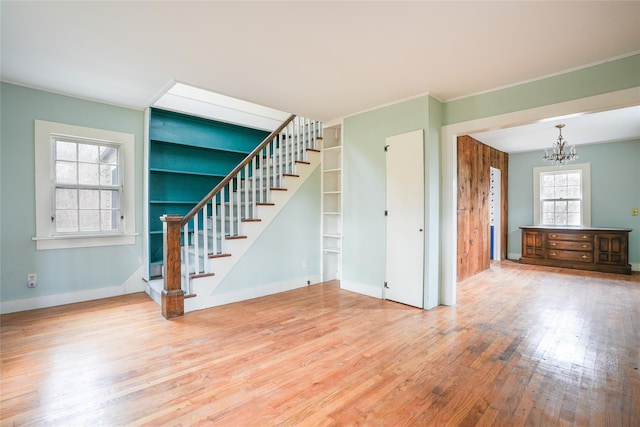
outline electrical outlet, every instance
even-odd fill
[[[37,285],[37,274],[35,273],[29,273],[27,276],[27,287],[31,288],[35,288]]]
[[[309,265],[308,259],[303,259],[302,266],[302,267],[306,269],[307,267],[308,269]]]

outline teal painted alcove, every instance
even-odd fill
[[[185,215],[240,162],[261,142],[268,136],[269,132],[163,110],[152,108],[150,113],[149,136],[149,250],[151,265],[162,263],[162,223],[159,218],[165,214]]]

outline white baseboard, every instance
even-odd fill
[[[142,279],[143,269],[142,265],[121,285],[112,286],[60,294],[48,295],[16,300],[2,301],[0,304],[0,314],[10,313],[50,307],[117,296],[131,293],[142,292],[145,290],[145,284]]]
[[[382,300],[382,285],[378,286],[369,284],[361,283],[345,280],[341,280],[340,285],[342,289],[377,298]]]
[[[268,284],[256,287],[221,293],[214,293],[211,295],[185,299],[185,313],[197,310],[209,308],[274,294],[308,286],[307,282],[314,284],[320,283],[321,275],[307,277],[281,282]]]

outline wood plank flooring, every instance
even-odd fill
[[[172,321],[162,319],[159,308],[144,293],[1,316],[0,425],[79,426],[180,426],[203,425],[241,426],[404,425],[447,426],[640,426],[640,274],[630,276],[565,270],[502,262],[458,285],[458,305],[425,311],[340,290],[336,283],[316,285],[276,295],[187,314]]]

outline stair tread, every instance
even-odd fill
[[[273,203],[263,202],[259,202],[255,204],[258,206],[275,206],[275,204]]]
[[[258,218],[245,218],[240,221],[244,222],[261,222],[262,220]]]
[[[305,164],[309,165],[310,163],[311,162],[296,160],[295,163]]]
[[[229,253],[222,253],[220,254],[210,254],[209,253],[208,258],[212,259],[216,258],[229,257],[233,255]]]
[[[196,274],[190,274],[190,278],[195,279],[195,278],[210,277],[215,275],[215,273],[200,273]]]
[[[270,190],[275,191],[287,191],[287,188],[281,187],[270,187]]]
[[[224,237],[228,240],[242,239],[246,239],[248,237],[245,235],[239,235],[235,236],[226,236]]]
[[[292,174],[284,173],[283,176],[286,177],[299,177],[299,175],[297,174]]]

